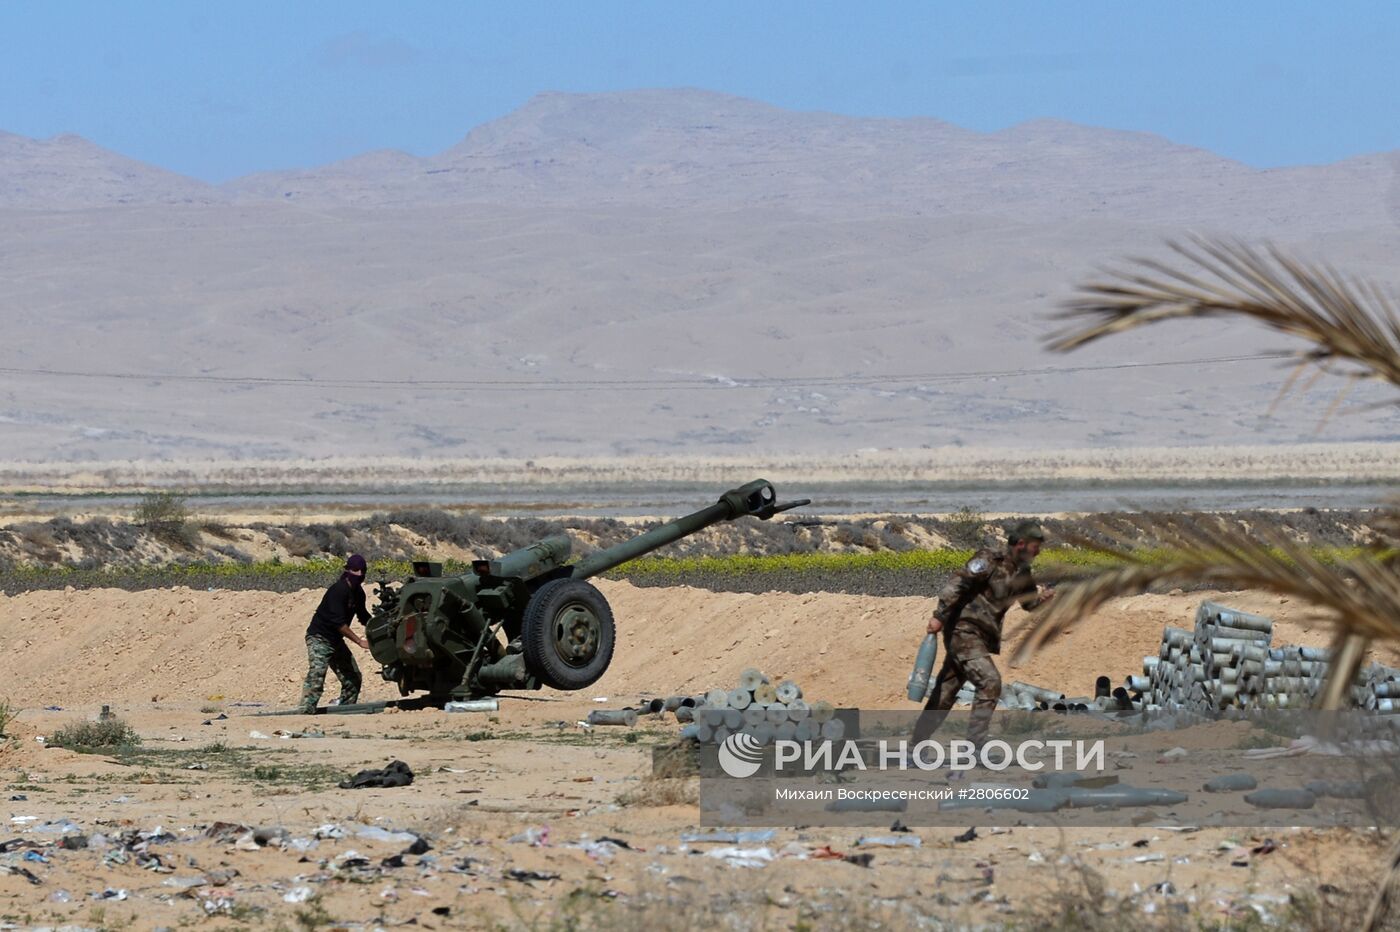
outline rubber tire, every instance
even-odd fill
[[[522,626],[522,644],[528,669],[546,685],[559,690],[577,690],[592,685],[605,673],[611,661],[615,644],[615,626],[611,609],[602,593],[584,580],[558,579],[547,582],[533,594],[526,608]],[[553,620],[564,607],[574,602],[583,603],[599,621],[600,633],[598,648],[592,660],[585,666],[579,667],[568,664],[557,654],[553,633]]]

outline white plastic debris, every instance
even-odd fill
[[[313,896],[313,891],[311,887],[307,886],[298,886],[287,892],[283,897],[284,902],[296,904],[307,902]]]
[[[532,827],[507,839],[507,843],[522,843],[537,847],[547,846],[550,844],[548,826]]]
[[[393,832],[377,826],[362,826],[357,830],[356,835],[361,838],[369,840],[393,843],[410,844],[418,840],[418,836],[410,832]]]
[[[765,866],[775,858],[772,850],[766,847],[750,848],[742,848],[735,846],[730,846],[707,851],[704,856],[721,860],[731,867],[760,868]]]
[[[856,846],[910,847],[915,848],[921,847],[921,838],[916,835],[883,836],[868,836],[857,839]]]
[[[708,833],[683,833],[680,837],[680,841],[684,843],[717,843],[740,844],[754,844],[770,841],[776,834],[775,830],[768,829],[764,830],[737,831],[716,831]]]
[[[777,853],[777,858],[787,858],[801,860],[808,860],[811,856],[811,850],[801,843],[794,841],[786,843]]]
[[[205,884],[206,880],[203,875],[194,875],[196,876],[175,877],[171,877],[163,881],[163,885],[181,890],[191,889]]]

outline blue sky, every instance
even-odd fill
[[[215,182],[251,171],[318,164],[377,148],[399,148],[421,155],[442,151],[475,125],[512,111],[538,92],[693,86],[751,97],[786,107],[878,116],[932,116],[984,131],[1040,116],[1157,133],[1259,166],[1316,163],[1400,147],[1400,4],[1385,2],[963,2],[809,3],[705,0],[688,3],[560,2],[192,2],[5,0],[0,3],[0,129],[36,137],[71,131],[133,157]]]

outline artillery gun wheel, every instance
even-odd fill
[[[609,666],[615,645],[615,627],[611,610],[603,594],[585,580],[557,579],[546,583],[533,594],[526,608],[522,629],[522,642],[527,665],[547,686],[564,690],[582,689],[597,681]]]

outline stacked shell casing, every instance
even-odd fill
[[[1265,616],[1239,611],[1208,601],[1199,605],[1193,630],[1166,626],[1157,656],[1145,656],[1142,677],[1128,677],[1128,686],[1142,692],[1146,708],[1177,709],[1207,713],[1227,709],[1302,709],[1312,707],[1329,674],[1330,652],[1324,648],[1272,645],[1273,621]],[[1400,670],[1373,663],[1360,671],[1349,695],[1353,707],[1390,713],[1400,697]]]
[[[745,669],[732,689],[717,688],[697,697],[689,716],[691,720],[682,730],[681,737],[704,743],[721,743],[732,734],[746,733],[762,746],[777,740],[813,741],[821,739],[838,740],[844,735],[844,724],[830,703],[823,701],[808,702],[804,699],[801,687],[788,679],[774,683],[767,675],[756,669]]]

